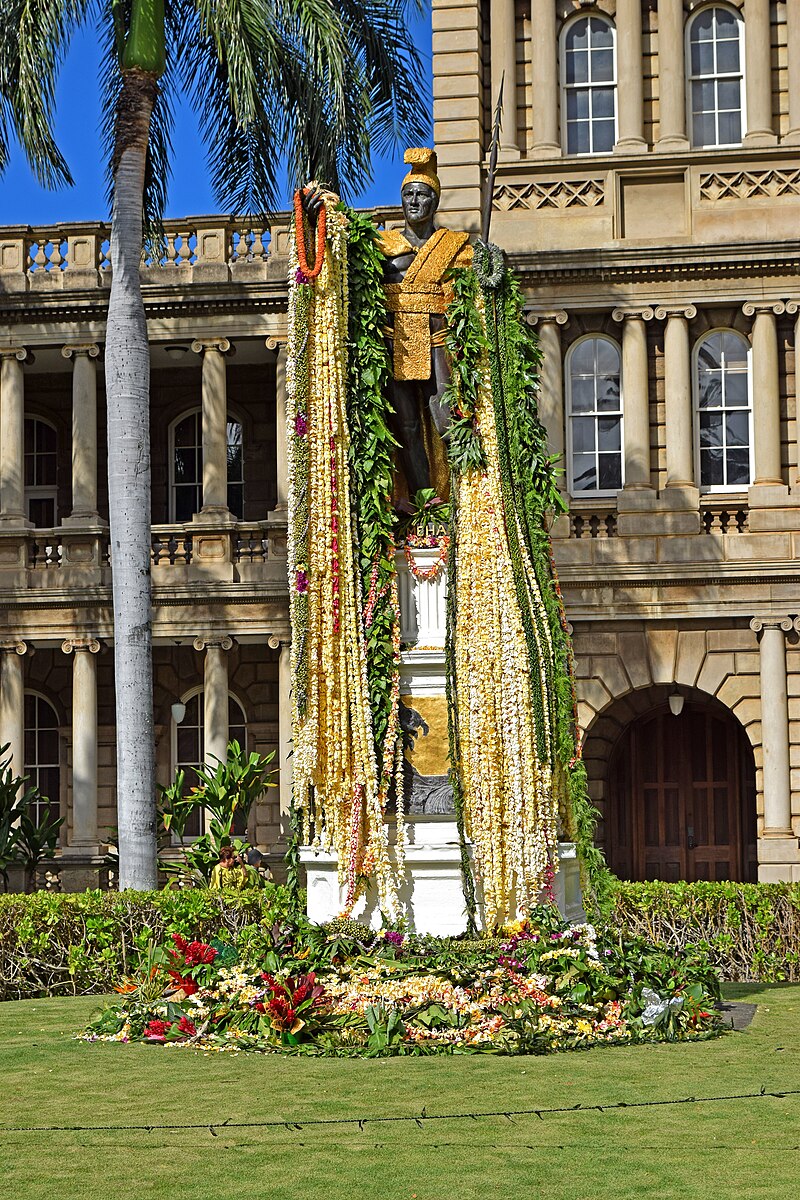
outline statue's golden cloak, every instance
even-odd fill
[[[439,229],[420,247],[413,246],[399,229],[381,231],[379,235],[380,250],[389,258],[411,253],[415,255],[401,283],[386,284],[387,310],[394,316],[393,328],[387,331],[394,342],[393,373],[396,380],[427,380],[431,374],[431,344],[441,344],[441,336],[431,333],[431,315],[444,315],[453,293],[445,277],[449,269],[471,265],[473,248],[468,244],[468,233]]]

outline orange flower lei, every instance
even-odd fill
[[[313,268],[309,268],[306,252],[304,213],[302,205],[302,197],[308,193],[309,188],[296,190],[294,197],[294,207],[297,251],[299,267],[302,273],[309,282],[317,278],[322,268],[324,257],[326,230],[326,209],[323,205],[318,215],[317,222],[317,241],[315,262]]]
[[[447,563],[450,540],[449,535],[445,535],[438,540],[439,554],[436,561],[429,569],[425,570],[418,567],[408,544],[403,545],[404,553],[411,573],[419,582],[430,582],[436,579]]]

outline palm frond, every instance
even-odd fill
[[[43,185],[49,187],[73,183],[68,166],[56,143],[52,128],[56,79],[73,33],[86,16],[91,0],[3,0],[0,10],[0,171],[7,164],[11,131],[16,136],[36,176]]]

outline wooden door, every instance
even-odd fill
[[[677,718],[664,706],[633,723],[623,736],[613,757],[609,778],[607,856],[613,871],[628,879],[697,880],[749,879],[754,877],[755,799],[752,772],[746,769],[748,748],[734,717],[697,703],[687,703]]]

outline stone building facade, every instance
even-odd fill
[[[544,354],[541,411],[554,453],[563,454],[570,513],[554,523],[556,558],[576,644],[578,709],[592,794],[603,815],[600,836],[612,865],[627,877],[799,879],[800,875],[800,573],[800,461],[795,358],[800,300],[798,220],[800,216],[800,2],[791,0],[697,3],[687,0],[434,0],[434,117],[446,222],[478,229],[491,106],[505,76],[505,115],[492,207],[492,237],[506,249],[521,277]]]
[[[280,860],[281,813],[288,809],[288,609],[286,585],[286,468],[283,393],[286,317],[286,221],[253,230],[216,217],[168,224],[164,261],[142,265],[152,356],[151,406],[153,627],[157,776],[166,785],[179,765],[192,766],[223,754],[229,734],[256,751],[279,753],[280,787],[268,793],[251,817],[251,836]],[[85,225],[50,229],[0,229],[0,742],[10,744],[15,768],[40,785],[66,818],[54,873],[67,889],[97,880],[106,843],[116,825],[114,696],[105,437],[103,342],[109,283],[108,228]]]
[[[519,271],[544,354],[540,410],[555,454],[563,455],[569,511],[553,527],[556,560],[575,641],[578,711],[591,790],[602,816],[600,837],[613,867],[631,877],[800,879],[800,573],[800,442],[795,381],[800,249],[800,0],[695,3],[670,0],[433,0],[434,133],[442,185],[442,223],[478,231],[493,101],[504,76],[505,114],[492,206],[492,234]],[[142,267],[152,348],[154,656],[159,780],[220,750],[229,731],[255,749],[277,749],[282,783],[256,809],[251,834],[277,858],[288,794],[288,622],[285,577],[286,472],[282,390],[286,299],[285,222],[254,230],[213,217],[169,224],[165,260]],[[114,722],[103,409],[103,330],[109,278],[107,228],[0,229],[0,738],[67,815],[58,867],[64,887],[91,879],[114,816]]]

